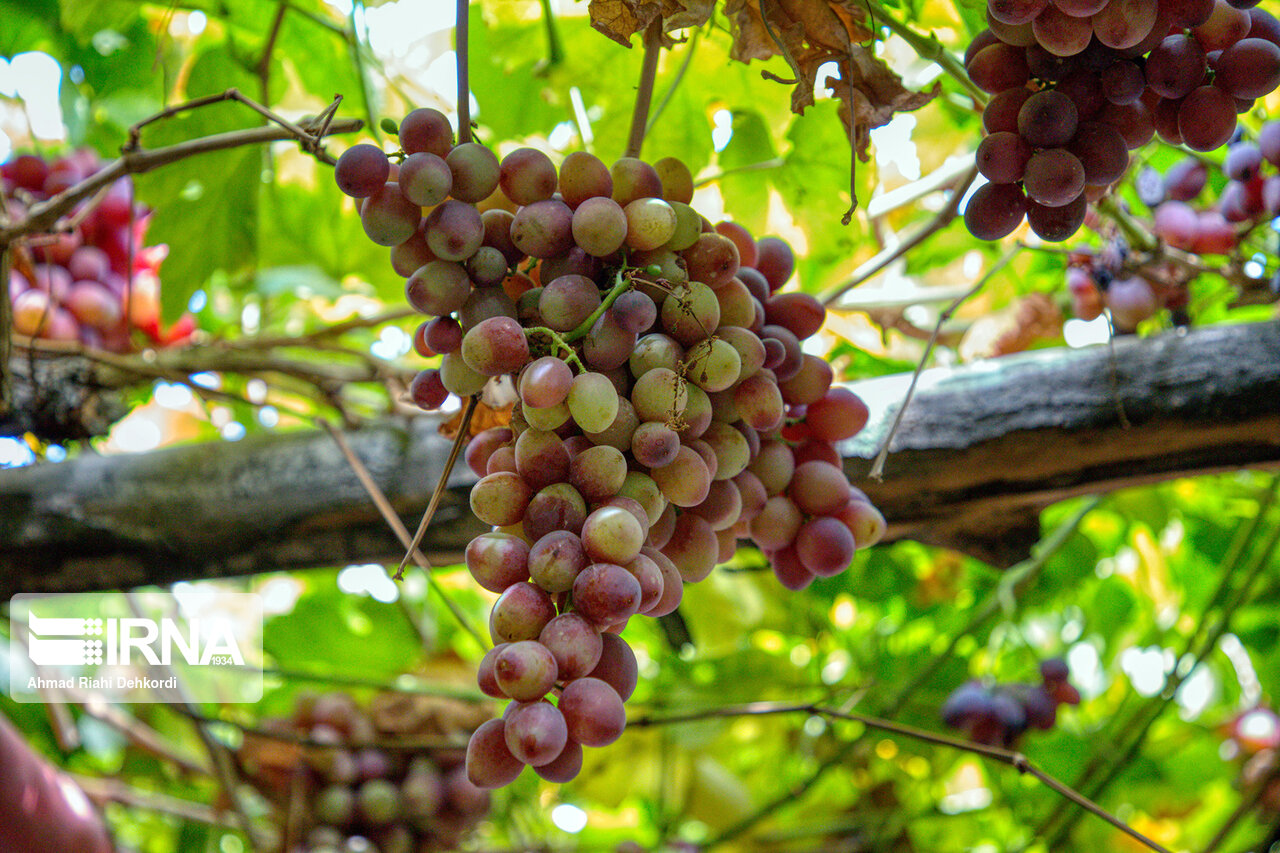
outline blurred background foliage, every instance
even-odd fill
[[[969,678],[1032,682],[1041,658],[1064,656],[1084,699],[1049,732],[1029,734],[1022,746],[1033,761],[1172,849],[1202,849],[1250,793],[1238,785],[1243,759],[1221,727],[1280,692],[1280,574],[1270,534],[1280,524],[1271,477],[1243,471],[1107,495],[1016,590],[1000,571],[958,554],[905,541],[860,552],[850,573],[786,594],[751,551],[688,592],[681,610],[693,642],[676,649],[656,624],[633,624],[627,635],[642,664],[632,715],[706,709],[753,701],[818,702],[935,730],[944,697]],[[964,753],[869,732],[857,725],[795,715],[631,728],[618,745],[590,752],[579,780],[557,788],[527,774],[503,792],[470,844],[475,849],[607,850],[627,840],[652,850],[674,840],[751,850],[1132,850],[1135,844],[1017,772]],[[318,112],[341,93],[340,115],[362,117],[376,140],[378,121],[420,105],[455,111],[452,7],[434,0],[354,4],[350,0],[0,1],[1,155],[90,147],[110,158],[135,122],[184,99],[236,88],[291,119]],[[873,134],[873,159],[856,167],[858,214],[847,228],[838,221],[850,204],[850,152],[832,100],[822,98],[802,116],[791,115],[788,89],[729,59],[728,24],[721,15],[662,56],[644,157],[679,156],[700,180],[694,205],[711,220],[736,219],[758,234],[780,233],[799,250],[798,286],[819,295],[848,280],[861,263],[933,218],[980,137],[979,114],[956,81],[944,77],[942,97]],[[402,285],[323,166],[286,143],[188,159],[136,179],[137,198],[156,211],[147,237],[170,248],[161,271],[165,316],[194,312],[203,344],[261,334],[297,335],[402,307]],[[342,688],[365,700],[380,686],[415,686],[476,700],[472,669],[481,652],[416,575],[395,586],[380,565],[256,577],[237,585],[269,596],[266,651],[274,666],[262,704],[221,711],[242,724],[288,713],[298,692]],[[489,0],[471,5],[470,73],[478,137],[499,152],[532,144],[558,156],[583,147],[609,160],[623,151],[641,57],[591,30],[583,3]],[[3,455],[10,465],[86,452],[115,452],[309,425],[327,406],[302,390],[226,374],[210,378],[225,396],[206,402],[167,382],[136,390],[134,411],[93,448],[9,445]],[[0,702],[29,738],[69,770],[205,804],[215,800],[215,784],[129,746],[121,733],[77,708],[80,749],[60,751],[44,708]],[[1000,253],[952,224],[866,285],[907,326],[929,330],[940,307],[972,284]],[[912,368],[923,342],[857,308],[833,312],[821,340],[846,380]],[[116,805],[107,813],[121,841],[141,851],[245,849],[234,829]],[[959,330],[1035,291],[1064,306],[1062,256],[1026,250],[959,314]],[[889,0],[872,5],[961,51],[980,20],[967,0]],[[260,123],[259,115],[227,102],[170,118],[143,130],[145,148]],[[408,366],[413,322],[409,317],[345,333],[343,346]],[[158,704],[126,709],[184,753],[202,749],[189,721]],[[941,72],[885,33],[877,48],[913,91],[931,85]],[[444,591],[479,625],[490,600],[453,566],[436,573]],[[1206,285],[1199,317],[1225,322],[1262,318],[1259,309],[1228,309],[1229,295]],[[373,416],[391,410],[384,389],[346,389],[354,412]],[[1046,533],[1067,522],[1083,505],[1079,498],[1045,512]],[[1237,819],[1235,847],[1267,833],[1251,813]],[[586,827],[554,818],[558,803],[585,811]],[[325,361],[332,353],[302,346],[297,357]],[[955,363],[957,348],[942,346],[936,363]],[[336,156],[355,136],[329,143]],[[762,66],[785,77],[784,62]]]

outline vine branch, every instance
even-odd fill
[[[644,39],[644,54],[627,144],[624,156],[634,158],[640,158],[647,125],[658,61],[661,49],[662,19],[659,15],[646,29]]]
[[[469,67],[469,0],[457,0],[455,18],[455,49],[457,86],[458,140],[460,144],[472,142],[470,108]]]
[[[426,556],[420,551],[392,505],[370,474],[367,468],[354,452],[339,430],[326,420],[320,420],[321,424],[331,436],[387,524],[407,550],[409,556],[424,572],[428,585],[442,600],[460,626],[475,638],[482,649],[489,648],[484,638],[458,606],[440,585]],[[440,480],[447,482],[450,467],[446,469]],[[403,576],[403,565],[397,572],[395,579],[400,580]],[[414,627],[424,641],[418,622],[414,619]],[[459,433],[460,437],[466,434],[465,430]]]

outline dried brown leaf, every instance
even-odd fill
[[[644,31],[652,23],[660,18],[662,22],[663,46],[669,47],[676,42],[668,34],[681,29],[700,26],[710,19],[713,6],[712,0],[590,0],[588,10],[593,28],[626,47],[631,47],[631,36]]]

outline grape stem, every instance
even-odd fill
[[[634,158],[640,157],[646,130],[661,45],[662,27],[662,19],[660,15],[646,29],[644,37],[644,53],[628,140],[624,156]]]
[[[1095,204],[1096,209],[1102,214],[1114,222],[1132,246],[1148,253],[1158,252],[1159,244],[1130,216],[1117,204],[1115,198],[1111,196],[1105,196]]]
[[[556,347],[562,350],[567,354],[565,360],[576,366],[581,374],[587,372],[586,368],[577,356],[573,349],[559,333],[546,326],[529,327],[525,331],[526,337],[531,338],[538,334],[550,338],[552,345],[552,354],[555,354]]]
[[[458,138],[460,144],[468,143],[472,140],[469,101],[469,0],[457,0],[455,24],[455,48],[457,87]]]
[[[577,341],[590,332],[596,322],[604,312],[608,310],[620,295],[630,289],[631,285],[625,268],[619,270],[616,275],[614,285],[598,307],[579,325],[563,336],[563,341],[570,343]]]
[[[973,82],[960,62],[931,34],[926,36],[895,19],[877,0],[864,0],[873,18],[903,39],[913,48],[920,57],[934,62],[961,85],[972,97],[979,106],[984,106],[990,97]]]

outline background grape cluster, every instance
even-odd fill
[[[151,344],[166,346],[183,344],[195,329],[194,318],[186,314],[169,328],[161,328],[159,267],[167,252],[166,246],[144,247],[143,242],[150,213],[134,202],[130,179],[124,178],[109,186],[101,196],[83,203],[72,214],[74,228],[34,239],[13,253],[9,279],[9,293],[13,308],[13,328],[18,334],[62,341],[74,341],[115,352],[131,352],[139,348],[133,336],[134,329],[143,333]],[[31,206],[46,200],[96,173],[102,164],[94,151],[81,149],[51,162],[32,154],[20,155],[0,166],[0,175],[11,221],[19,221]]]
[[[1025,218],[1036,235],[1053,242],[1069,238],[1083,224],[1088,202],[1102,197],[1127,170],[1130,150],[1143,146],[1158,134],[1164,142],[1207,152],[1225,145],[1236,131],[1237,115],[1280,85],[1280,20],[1250,0],[987,0],[988,29],[976,36],[966,52],[965,65],[974,83],[993,96],[982,114],[986,135],[977,151],[977,169],[989,181],[974,194],[965,211],[966,226],[978,238],[993,240],[1010,234]]]
[[[1255,141],[1241,140],[1230,145],[1220,169],[1227,179],[1215,201],[1204,200],[1211,170],[1220,167],[1193,155],[1176,162],[1163,174],[1147,165],[1134,180],[1138,196],[1151,210],[1150,229],[1167,246],[1197,255],[1228,255],[1238,264],[1242,241],[1280,212],[1280,121],[1264,125]],[[1168,310],[1175,325],[1187,324],[1188,285],[1199,273],[1199,266],[1181,264],[1175,259],[1137,263],[1122,237],[1109,240],[1099,252],[1082,246],[1072,251],[1066,275],[1073,311],[1081,319],[1092,320],[1108,308],[1117,332],[1129,332],[1162,309]],[[1280,292],[1280,272],[1269,281],[1271,292]]]
[[[1024,733],[1030,728],[1045,730],[1052,728],[1056,720],[1058,706],[1062,704],[1077,705],[1081,694],[1068,682],[1069,670],[1064,661],[1054,658],[1042,662],[1040,666],[1041,684],[985,684],[979,681],[968,682],[953,691],[941,709],[942,720],[948,726],[962,729],[977,743],[1013,748]]]
[[[463,836],[489,812],[489,793],[468,782],[461,749],[422,746],[468,735],[487,714],[475,704],[415,694],[379,694],[363,709],[349,693],[301,694],[290,717],[261,720],[261,732],[247,735],[237,757],[249,780],[280,809],[288,843],[282,850],[333,853],[350,850],[375,850],[381,853],[415,853],[456,849]]]
[[[735,222],[713,226],[690,206],[694,185],[688,167],[671,157],[652,164],[625,156],[610,167],[590,153],[574,152],[558,166],[537,149],[518,148],[500,159],[478,142],[456,144],[447,117],[432,109],[409,112],[397,129],[402,150],[391,157],[372,144],[353,145],[336,163],[336,184],[359,202],[361,221],[373,242],[391,247],[391,263],[405,277],[407,301],[428,317],[416,334],[418,352],[442,359],[415,377],[409,392],[423,409],[479,393],[503,377],[513,377],[515,402],[509,425],[486,429],[469,440],[465,459],[479,477],[469,498],[475,515],[494,529],[469,544],[465,562],[479,585],[499,595],[488,624],[495,646],[480,664],[479,685],[490,696],[513,700],[502,717],[477,728],[466,757],[471,781],[486,788],[506,785],[528,764],[550,781],[567,781],[579,773],[583,746],[603,746],[619,738],[627,721],[623,705],[636,685],[636,658],[619,634],[633,615],[663,616],[677,608],[685,583],[697,582],[734,554],[739,538],[752,538],[768,556],[779,581],[794,590],[847,569],[855,549],[875,543],[885,530],[883,517],[845,477],[835,443],[856,434],[867,422],[866,405],[847,389],[832,386],[832,367],[801,347],[823,324],[825,309],[811,295],[780,292],[795,267],[791,248],[778,238],[756,239]]]

